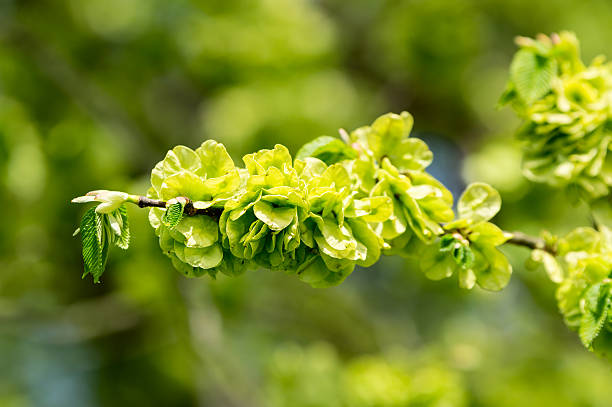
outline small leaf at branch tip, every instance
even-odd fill
[[[161,219],[163,224],[171,230],[175,228],[181,221],[183,216],[183,213],[185,206],[184,200],[176,199],[168,202],[166,210]]]
[[[99,190],[89,192],[84,196],[74,198],[71,202],[78,203],[101,202],[96,209],[96,213],[105,214],[110,213],[117,209],[128,200],[129,194],[119,191]]]

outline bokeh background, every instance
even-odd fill
[[[579,34],[587,61],[599,53],[612,55],[612,3],[607,0],[350,0],[1,0],[0,7],[0,406],[198,406],[299,407],[612,406],[611,369],[581,347],[575,335],[565,328],[554,302],[554,285],[541,273],[524,270],[525,251],[508,250],[516,270],[509,286],[502,293],[458,289],[456,280],[429,282],[414,265],[397,258],[384,258],[372,268],[358,270],[339,288],[315,289],[284,275],[259,270],[237,278],[187,280],[174,271],[160,251],[144,210],[130,207],[133,241],[129,252],[113,250],[101,285],[81,278],[80,240],[71,236],[84,209],[68,203],[71,198],[98,187],[145,193],[151,168],[177,143],[195,148],[208,137],[225,143],[237,162],[243,154],[282,143],[295,153],[301,144],[317,136],[367,124],[383,112],[407,110],[415,114],[415,135],[428,141],[436,157],[430,171],[458,194],[470,180],[489,182],[501,191],[505,206],[496,221],[505,228],[535,233],[544,228],[560,234],[589,221],[583,209],[569,207],[561,193],[526,182],[520,175],[520,149],[511,137],[518,123],[509,110],[495,110],[514,49],[513,36],[569,29]]]

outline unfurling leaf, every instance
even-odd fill
[[[116,213],[121,220],[121,227],[120,231],[121,231],[120,235],[114,237],[114,242],[116,246],[125,250],[129,248],[130,240],[130,235],[129,222],[127,213],[127,209],[124,204],[116,210]]]
[[[97,213],[94,208],[90,208],[84,215],[82,219],[80,228],[82,239],[82,251],[85,271],[83,275],[91,274],[95,283],[99,282],[100,277],[103,274],[108,252],[108,241],[107,230],[104,226],[102,220],[101,215]]]
[[[610,311],[611,299],[611,288],[610,284],[600,284],[594,285],[587,290],[582,300],[583,314],[580,322],[579,333],[580,338],[585,347],[591,348],[593,342],[600,332],[606,322]]]
[[[129,195],[125,192],[104,190],[89,191],[85,196],[75,198],[70,202],[77,203],[99,202],[99,205],[95,209],[97,213],[104,214],[110,213],[116,210],[128,200]]]
[[[168,206],[162,218],[163,224],[170,229],[174,228],[178,225],[182,218],[185,205],[184,201],[180,200],[169,205]]]
[[[556,73],[557,65],[556,60],[539,54],[527,49],[522,49],[516,53],[512,62],[510,69],[510,76],[512,81],[519,96],[526,104],[530,104],[550,92],[552,79]]]

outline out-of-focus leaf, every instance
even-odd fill
[[[579,333],[580,338],[585,347],[591,348],[593,342],[600,332],[606,322],[611,304],[611,299],[610,284],[595,284],[587,290],[583,298],[583,314],[580,322]]]
[[[516,53],[510,67],[510,76],[518,94],[523,99],[525,103],[530,104],[543,96],[551,90],[551,82],[556,72],[557,66],[555,59],[546,57],[526,49],[522,49]]]

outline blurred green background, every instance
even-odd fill
[[[516,269],[510,285],[501,293],[461,290],[454,279],[430,282],[412,265],[398,258],[384,258],[372,268],[357,270],[342,286],[317,290],[282,274],[260,271],[235,278],[188,280],[176,273],[158,248],[145,211],[130,207],[133,240],[130,251],[113,250],[102,285],[81,279],[80,240],[71,236],[84,209],[68,203],[71,198],[99,187],[145,193],[150,169],[177,143],[195,147],[209,137],[225,143],[237,162],[243,154],[282,143],[295,153],[301,144],[317,136],[367,124],[383,112],[407,110],[415,114],[415,135],[428,141],[436,157],[430,171],[457,193],[472,179],[489,182],[501,191],[505,206],[496,221],[506,229],[537,233],[542,227],[560,234],[589,221],[583,209],[569,207],[561,193],[528,183],[520,176],[520,150],[511,136],[518,123],[509,110],[494,110],[514,51],[513,36],[568,29],[578,33],[587,61],[599,53],[612,55],[612,3],[607,0],[413,0],[409,1],[335,0],[1,0],[0,5],[0,245],[0,406],[219,406],[290,407],[485,406],[612,406],[611,369],[584,349],[564,325],[554,303],[554,286],[543,274],[524,270],[525,250],[508,250]]]

